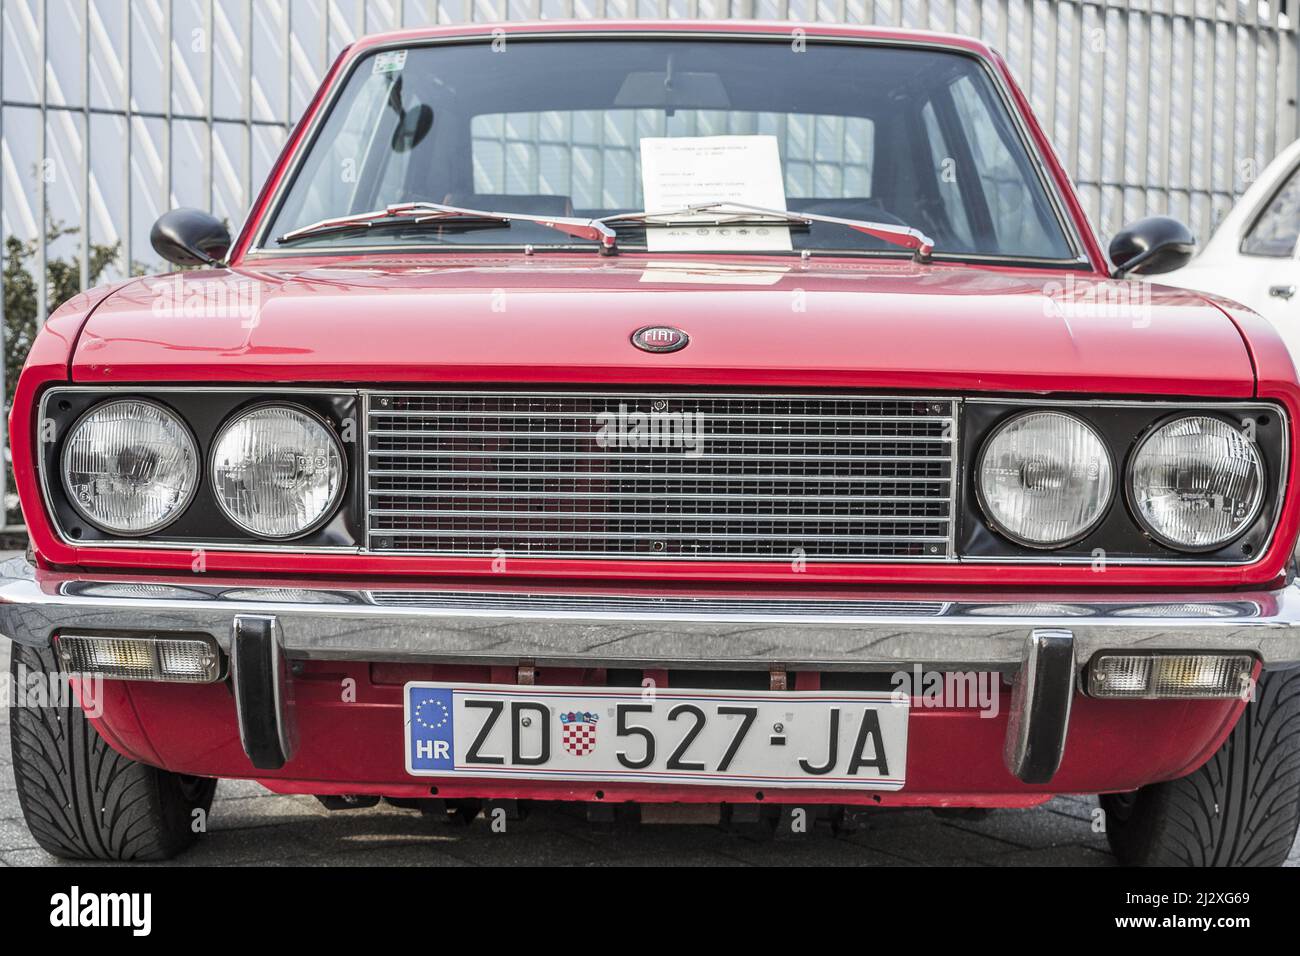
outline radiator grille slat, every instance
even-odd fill
[[[697,393],[463,392],[367,392],[367,547],[379,552],[550,557],[873,561],[878,560],[944,560],[951,557],[956,405],[951,399]]]

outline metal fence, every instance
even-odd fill
[[[154,218],[176,204],[208,208],[236,225],[334,55],[358,35],[405,25],[557,18],[750,18],[887,24],[958,32],[986,38],[1007,56],[1080,188],[1087,211],[1103,235],[1142,215],[1167,212],[1189,222],[1203,238],[1267,162],[1297,135],[1297,12],[1298,0],[686,0],[0,0],[0,234],[35,240],[39,318],[51,308],[45,276],[48,256],[77,259],[85,286],[91,244],[120,243],[120,254],[105,279],[159,266],[146,238]],[[43,220],[76,228],[52,243],[41,241]]]

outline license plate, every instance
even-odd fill
[[[589,781],[623,781],[765,788],[851,787],[896,791],[904,784],[909,706],[882,692],[777,692],[523,686],[412,682],[404,688],[406,768],[414,776]]]

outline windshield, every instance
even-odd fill
[[[469,219],[418,224],[408,219],[372,229],[311,231],[282,241],[285,235],[320,222],[409,202],[430,202],[490,212],[596,219],[638,212],[673,212],[702,202],[743,201],[751,206],[905,226],[933,238],[936,255],[1068,260],[1075,255],[1007,110],[979,62],[963,54],[926,49],[809,42],[801,52],[784,42],[673,39],[527,40],[510,37],[504,47],[487,42],[429,45],[371,53],[355,66],[262,235],[264,248],[303,249],[390,246],[576,246],[573,238],[536,222]],[[899,255],[898,245],[836,223],[726,222],[692,228],[630,218],[614,221],[620,247],[712,251],[838,251]]]

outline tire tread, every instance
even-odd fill
[[[1100,802],[1107,813],[1107,836],[1121,862],[1139,865],[1190,866],[1277,866],[1286,860],[1300,825],[1300,669],[1266,674],[1257,683],[1256,694],[1219,750],[1200,768],[1186,777],[1141,788],[1128,803],[1114,795],[1103,795]]]
[[[202,781],[193,796],[187,796],[178,775],[134,761],[114,751],[98,733],[75,702],[50,701],[43,707],[12,706],[10,715],[12,755],[18,800],[30,831],[40,847],[55,856],[68,859],[114,861],[167,860],[190,846],[197,839],[189,817],[195,808],[209,809],[216,781]],[[53,649],[14,645],[11,668],[16,687],[23,674],[44,676],[59,671]]]

